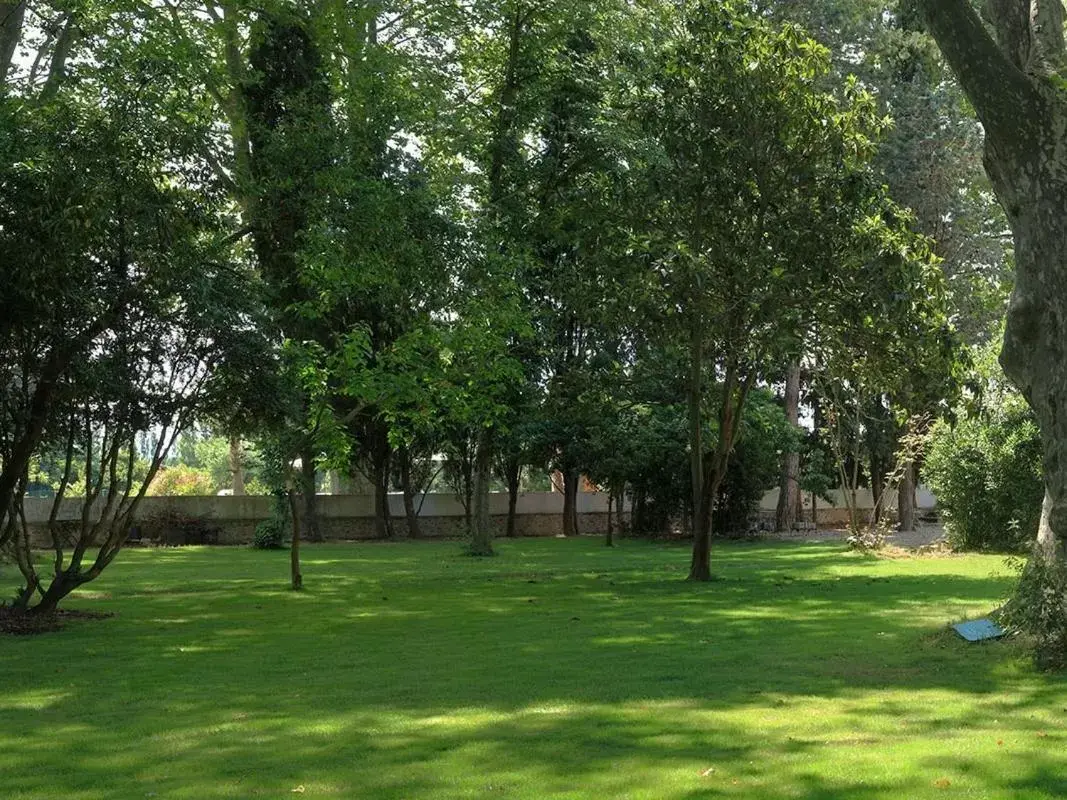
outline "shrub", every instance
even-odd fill
[[[146,517],[140,524],[141,534],[165,546],[202,545],[218,544],[220,530],[206,518],[189,515],[172,508],[165,508]]]
[[[262,521],[256,526],[252,545],[256,549],[266,550],[281,549],[285,547],[286,536],[285,521],[275,516]]]
[[[923,473],[924,479],[936,496],[949,541],[957,549],[1024,551],[1036,535],[1043,497],[1040,435],[1032,414],[1020,401],[1005,402],[997,409],[964,416],[953,426],[943,421],[935,426]]]
[[[210,475],[205,471],[180,464],[175,466],[163,468],[157,474],[150,485],[147,494],[157,496],[210,496],[215,494],[214,486]]]
[[[1004,606],[999,619],[1008,632],[1022,634],[1032,641],[1035,664],[1041,669],[1060,670],[1067,667],[1067,567],[1062,560],[1047,560],[1036,549],[1026,565],[1019,565],[1020,576],[1011,600]]]

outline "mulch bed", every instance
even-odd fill
[[[70,610],[59,610],[52,614],[34,614],[8,606],[0,606],[0,635],[35,635],[60,630],[69,620],[95,620],[108,618],[114,615],[110,613]]]

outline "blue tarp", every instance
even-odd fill
[[[955,624],[953,627],[958,634],[967,641],[972,642],[998,638],[1004,635],[1006,632],[989,619],[982,619]]]

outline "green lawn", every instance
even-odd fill
[[[946,623],[985,612],[1002,598],[1011,580],[1000,557],[869,559],[832,545],[720,544],[712,555],[719,580],[699,587],[684,582],[687,548],[631,542],[609,551],[597,539],[501,541],[497,559],[464,558],[457,543],[336,545],[306,548],[304,593],[286,591],[287,554],[235,549],[131,550],[68,607],[116,612],[110,620],[73,623],[61,633],[0,641],[0,799],[292,798],[372,798],[911,798],[934,797],[1051,798],[1067,795],[1067,682],[1034,673],[1013,643],[967,645],[946,631]]]

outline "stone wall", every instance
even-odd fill
[[[185,522],[210,532],[210,541],[230,545],[251,543],[257,524],[271,516],[275,499],[261,496],[199,496],[195,497],[146,497],[141,501],[134,522],[134,535],[148,540],[181,543],[181,537],[172,532]],[[321,533],[327,540],[362,540],[375,538],[374,497],[365,495],[320,495],[317,499]],[[516,534],[523,537],[554,536],[562,533],[563,496],[557,493],[530,493],[520,495],[517,507]],[[421,533],[426,538],[457,538],[466,535],[465,510],[456,498],[447,494],[425,495],[419,511]],[[579,528],[583,533],[605,533],[607,528],[607,495],[587,493],[578,496]],[[52,507],[51,500],[27,498],[25,504],[26,517],[36,545],[48,545],[47,523]],[[74,532],[81,515],[81,503],[75,498],[63,500],[57,517],[62,528]],[[499,536],[506,531],[508,495],[495,493],[490,496],[490,514]],[[407,526],[401,496],[390,495],[390,509],[396,536],[407,537]],[[93,518],[99,513],[99,503],[92,513]]]

